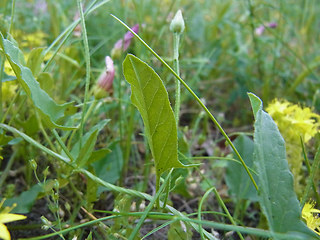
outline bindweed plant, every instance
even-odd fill
[[[76,6],[69,2],[38,1],[30,4],[4,1],[1,21],[5,22],[0,32],[1,80],[1,116],[0,130],[1,155],[0,196],[3,207],[17,205],[11,212],[0,211],[0,226],[6,232],[0,237],[10,240],[9,230],[14,239],[260,239],[319,239],[319,181],[318,174],[320,159],[319,123],[316,92],[307,86],[317,80],[316,63],[309,65],[289,46],[294,42],[286,42],[281,18],[271,21],[260,14],[258,5],[248,0],[244,6],[231,0],[215,3],[217,11],[210,16],[207,11],[212,10],[211,1],[197,2],[181,1],[179,6],[174,2],[94,0],[90,3],[78,0]],[[293,87],[283,90],[291,99],[295,97],[314,108],[301,108],[283,101],[279,111],[268,101],[278,94],[270,89],[287,84],[285,80],[278,82],[271,79],[286,78],[286,70],[276,75],[278,64],[275,56],[282,53],[278,46],[283,46],[304,64],[303,76],[298,74]],[[34,6],[34,14],[50,21],[44,21],[41,29],[34,24],[25,28],[13,20],[28,21],[28,13],[20,8]],[[274,43],[272,60],[264,59],[262,43],[269,47]],[[234,20],[235,11],[233,3],[245,10],[239,21]],[[226,37],[222,30],[230,31],[235,35],[221,42],[219,37]],[[316,21],[304,12],[302,19],[308,22]],[[20,213],[28,218],[13,225],[3,223],[25,218]],[[239,28],[245,21],[249,27],[242,32]],[[254,63],[258,66],[251,72],[247,66]],[[252,40],[254,54],[250,56],[249,46]],[[235,62],[225,60],[225,54],[232,56]],[[311,96],[306,100],[301,94],[309,91]],[[268,106],[265,112],[259,94]],[[312,8],[311,3],[305,3],[305,11]],[[304,129],[307,123],[309,132],[293,130]],[[246,33],[250,33],[251,39],[246,43]],[[230,98],[220,92],[221,88],[229,94]],[[204,79],[214,79],[208,86]],[[238,98],[244,91],[247,99]],[[297,179],[302,192],[296,187]],[[210,85],[218,88],[213,92]],[[245,129],[238,127],[245,123]]]

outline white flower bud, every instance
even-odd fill
[[[170,29],[172,32],[180,34],[183,33],[184,29],[185,29],[185,25],[182,14],[181,10],[178,10],[173,19],[171,22],[170,27]]]

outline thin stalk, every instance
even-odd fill
[[[320,146],[319,146],[314,158],[314,160],[311,169],[310,176],[309,174],[307,185],[305,189],[301,203],[301,206],[305,206],[304,205],[307,200],[309,193],[310,190],[314,180],[315,175],[316,177],[316,172],[319,168],[320,164]]]
[[[6,178],[7,177],[12,166],[17,153],[17,149],[16,151],[15,149],[9,160],[6,166],[6,167],[2,173],[0,179],[0,191],[1,189],[1,188]]]
[[[6,118],[8,114],[11,110],[13,106],[20,94],[22,88],[20,86],[18,90],[19,91],[17,91],[13,100],[11,101],[10,102],[9,106],[4,115],[1,119],[1,123],[4,123]],[[2,103],[1,105],[1,115],[2,113]],[[1,95],[2,90],[0,93]]]
[[[237,150],[228,136],[218,122],[205,105],[200,99],[187,84],[184,80],[180,78],[177,74],[160,56],[155,52],[133,31],[123,22],[118,18],[112,14],[110,15],[118,21],[132,33],[151,53],[172,73],[189,92],[204,110],[208,115],[212,121],[224,137],[235,153],[241,162],[256,189],[258,192],[258,187],[252,175],[246,165],[241,156]]]
[[[44,136],[50,147],[54,152],[57,152],[57,150],[49,137],[44,128],[38,113],[36,112],[35,111],[36,119],[37,119],[40,130]]]
[[[25,106],[25,102],[27,98],[27,96],[25,95],[21,98],[23,98],[19,105],[18,106],[16,110],[12,115],[12,116],[16,116],[18,113],[22,113],[20,112],[21,108]],[[8,125],[11,125],[12,121],[14,121],[15,118],[14,117],[10,118],[10,119],[8,123]],[[18,93],[17,94],[18,96]]]
[[[204,201],[211,192],[213,191],[214,187],[211,188],[207,191],[206,192],[200,201],[198,208],[198,219],[199,221],[203,220],[201,218],[201,212],[202,206]],[[201,238],[201,239],[205,239],[205,238],[203,233],[201,224],[199,224],[199,231]]]
[[[79,149],[81,149],[82,145],[83,128],[84,128],[85,121],[85,117],[88,99],[89,99],[89,95],[90,75],[90,70],[91,72],[90,65],[90,54],[86,28],[83,10],[81,2],[81,0],[77,0],[79,12],[80,12],[81,25],[82,29],[82,35],[84,46],[84,51],[86,66],[86,76],[85,87],[84,100],[82,112],[80,125],[79,130],[80,140]]]
[[[261,56],[261,54],[257,39],[255,35],[255,31],[254,22],[255,17],[254,12],[254,8],[251,2],[251,0],[247,0],[249,8],[250,17],[251,35],[253,40],[253,44],[254,50],[256,54],[257,60],[257,68],[259,76],[259,77],[263,82],[264,83],[263,90],[263,100],[266,101],[268,96],[269,86],[269,82],[267,81],[263,81],[264,79],[262,67],[263,66]]]
[[[74,226],[70,227],[66,229],[45,235],[40,236],[36,237],[26,238],[21,238],[21,240],[36,240],[47,239],[49,238],[57,235],[61,235],[69,232],[73,230],[76,230],[83,227],[89,226],[96,223],[100,223],[100,222],[112,219],[122,217],[120,216],[108,216],[106,217],[105,217],[94,220],[87,222]]]
[[[50,155],[58,159],[59,159],[68,165],[72,166],[70,163],[70,159],[64,157],[59,154],[56,153],[42,145],[27,135],[12,127],[8,125],[4,124],[0,124],[0,128],[1,128],[16,134],[18,135],[31,144]]]
[[[123,131],[123,127],[122,120],[123,116],[122,111],[122,94],[121,81],[119,78],[118,85],[118,100],[119,98],[118,105],[118,110],[119,118],[118,122],[119,126],[120,144],[122,147]],[[118,70],[118,76],[121,76],[121,73],[119,67]]]
[[[305,146],[303,142],[301,135],[300,137],[300,141],[302,148],[304,158],[306,166],[307,166],[307,169],[310,176],[311,173],[311,168],[309,160],[306,153]],[[318,203],[320,203],[320,197],[318,193],[317,192],[316,186],[313,180],[312,183],[312,188],[314,192],[314,194],[316,198]]]
[[[11,15],[9,29],[9,33],[12,34],[12,32],[14,24],[13,25],[14,21],[14,16],[15,4],[16,0],[12,0],[12,4]]]
[[[149,213],[152,209],[157,199],[157,202],[160,197],[161,192],[163,191],[164,187],[166,187],[170,179],[171,173],[172,171],[172,169],[166,178],[164,182],[161,186],[159,190],[154,197],[153,197],[148,206],[145,210],[143,215],[141,217],[138,223],[132,232],[128,239],[129,240],[133,240],[135,239],[137,234],[141,227],[147,217]]]
[[[89,107],[84,118],[84,122],[85,121],[90,117],[93,110],[96,106],[98,102],[99,101],[94,100],[90,106]]]
[[[2,96],[2,81],[4,73],[4,68],[5,58],[4,54],[1,54],[0,70],[0,120],[2,119],[3,121],[3,111]]]
[[[162,208],[165,209],[165,207],[167,204],[168,199],[170,190],[171,182],[171,174],[173,170],[173,168],[169,173],[167,177],[168,177],[169,181],[168,179],[169,182],[166,187],[165,195]]]
[[[66,146],[61,139],[59,135],[55,129],[52,129],[52,131],[59,144],[65,153],[71,161],[72,162],[74,162],[74,159],[70,152],[67,148]]]
[[[235,226],[237,226],[237,225],[234,220],[224,203],[215,187],[213,187],[213,190],[218,201],[220,206],[221,206],[227,215],[227,216],[231,223]],[[244,239],[240,232],[237,231],[237,233],[240,239],[243,240],[244,240]]]
[[[180,37],[180,33],[174,33],[173,49],[174,51],[173,57],[174,69],[178,76],[180,76],[179,63],[179,47]],[[177,78],[176,80],[176,85],[175,105],[175,116],[177,128],[178,130],[179,122],[180,109],[181,101],[181,91],[180,82]]]
[[[53,53],[53,54],[46,64],[42,70],[42,72],[46,71],[46,70],[52,61],[55,56],[61,48],[65,42],[79,23],[80,23],[81,19],[79,18],[68,26],[52,43],[44,52],[44,55],[48,54],[57,43],[63,38],[63,39],[60,43],[57,48]],[[96,1],[93,1],[84,13],[84,17],[85,17],[101,6],[110,1],[111,0],[105,0],[97,4],[94,3],[98,2],[98,0],[94,0]]]
[[[135,110],[134,106],[130,104],[129,106],[130,110],[130,116],[128,125],[126,142],[125,151],[124,161],[122,173],[120,177],[120,184],[123,184],[124,179],[126,176],[128,171],[129,161],[131,151],[132,143],[131,138],[134,128],[134,122]]]

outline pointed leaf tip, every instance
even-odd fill
[[[254,94],[252,93],[248,93],[249,100],[250,100],[254,116],[255,120],[256,118],[256,116],[259,109],[262,109],[262,103],[261,99]]]

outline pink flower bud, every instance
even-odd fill
[[[114,65],[112,60],[108,55],[105,59],[106,66],[106,70],[100,77],[98,81],[98,86],[103,89],[107,92],[112,92],[112,87],[115,74],[115,72]]]
[[[134,36],[129,30],[124,36],[123,38],[118,40],[115,44],[111,52],[111,56],[114,58],[118,58],[120,54],[122,51],[126,51],[130,45],[131,41]],[[140,32],[139,31],[139,24],[135,24],[131,29],[136,33]]]
[[[82,28],[80,24],[78,24],[75,28],[73,34],[75,37],[80,37],[82,32]],[[73,18],[73,19],[75,22],[78,18],[79,20],[80,14],[79,12],[78,12],[76,12]]]

